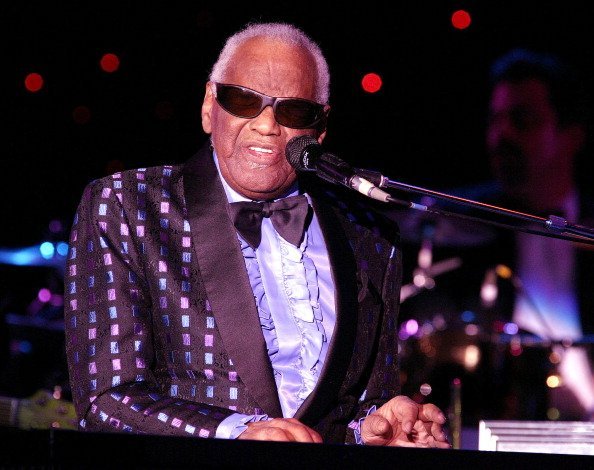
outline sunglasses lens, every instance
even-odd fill
[[[228,112],[239,117],[249,119],[258,116],[263,109],[266,101],[266,105],[274,103],[274,110],[275,118],[280,125],[292,128],[310,128],[315,126],[324,118],[323,106],[311,101],[295,98],[269,98],[252,90],[233,85],[216,84],[216,101]]]
[[[252,118],[258,115],[262,109],[262,98],[249,90],[233,86],[217,85],[217,94],[216,99],[223,108],[230,113],[239,117],[246,118]]]
[[[308,128],[314,126],[320,120],[323,115],[323,107],[315,103],[304,100],[296,99],[287,99],[277,102],[275,117],[278,123],[284,126],[292,128]]]

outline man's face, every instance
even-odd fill
[[[491,97],[486,142],[493,174],[501,183],[507,195],[513,199],[536,207],[540,204],[544,204],[551,191],[551,185],[566,183],[566,179],[570,177],[573,156],[567,146],[567,139],[563,129],[559,127],[556,113],[551,104],[547,86],[539,80],[530,79],[517,82],[502,82],[494,87]]]
[[[274,118],[272,107],[268,106],[256,117],[249,119],[233,116],[222,108],[216,101],[211,86],[207,84],[202,110],[202,124],[205,132],[212,134],[212,142],[217,155],[222,176],[235,191],[249,198],[259,200],[276,198],[285,194],[296,180],[296,173],[285,157],[286,144],[293,137],[306,134],[315,136],[321,144],[325,134],[312,129],[293,129],[279,125]],[[315,100],[315,69],[311,58],[300,48],[284,44],[279,44],[263,38],[254,38],[240,47],[232,59],[222,82],[246,87],[270,96],[281,97],[294,97]]]

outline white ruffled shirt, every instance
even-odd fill
[[[238,238],[245,261],[278,391],[283,417],[293,417],[299,407],[313,390],[321,373],[336,320],[334,287],[325,242],[315,213],[305,232],[301,245],[297,247],[286,241],[276,231],[268,217],[262,220],[262,236],[260,246],[255,251],[238,233]],[[237,413],[225,419],[217,429],[216,438],[234,438],[245,429],[245,423],[268,418],[264,415],[250,416]],[[221,176],[228,201],[233,202],[249,200],[232,189]],[[298,194],[297,188],[286,197]]]

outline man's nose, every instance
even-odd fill
[[[265,107],[259,115],[252,119],[252,124],[253,128],[263,135],[276,134],[280,133],[280,126],[276,120],[274,116],[273,108],[270,105]]]

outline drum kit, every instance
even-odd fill
[[[507,265],[484,266],[475,279],[468,279],[469,271],[464,271],[465,255],[478,253],[474,248],[487,247],[496,239],[492,229],[462,221],[405,213],[398,221],[405,250],[418,250],[414,266],[405,267],[401,292],[401,308],[398,334],[402,393],[413,397],[420,402],[431,402],[449,411],[460,405],[462,424],[476,425],[482,419],[544,420],[551,419],[580,420],[579,414],[560,414],[551,404],[551,396],[559,391],[560,380],[557,370],[560,356],[569,344],[551,341],[522,330],[510,320],[510,314],[494,308],[498,287],[505,283],[510,290],[517,289],[516,276]],[[465,293],[449,290],[454,284],[469,287]],[[580,343],[587,349],[590,343],[585,337]],[[440,258],[443,253],[456,255]],[[464,297],[464,302],[459,302],[457,296]],[[458,284],[450,282],[453,277]]]

